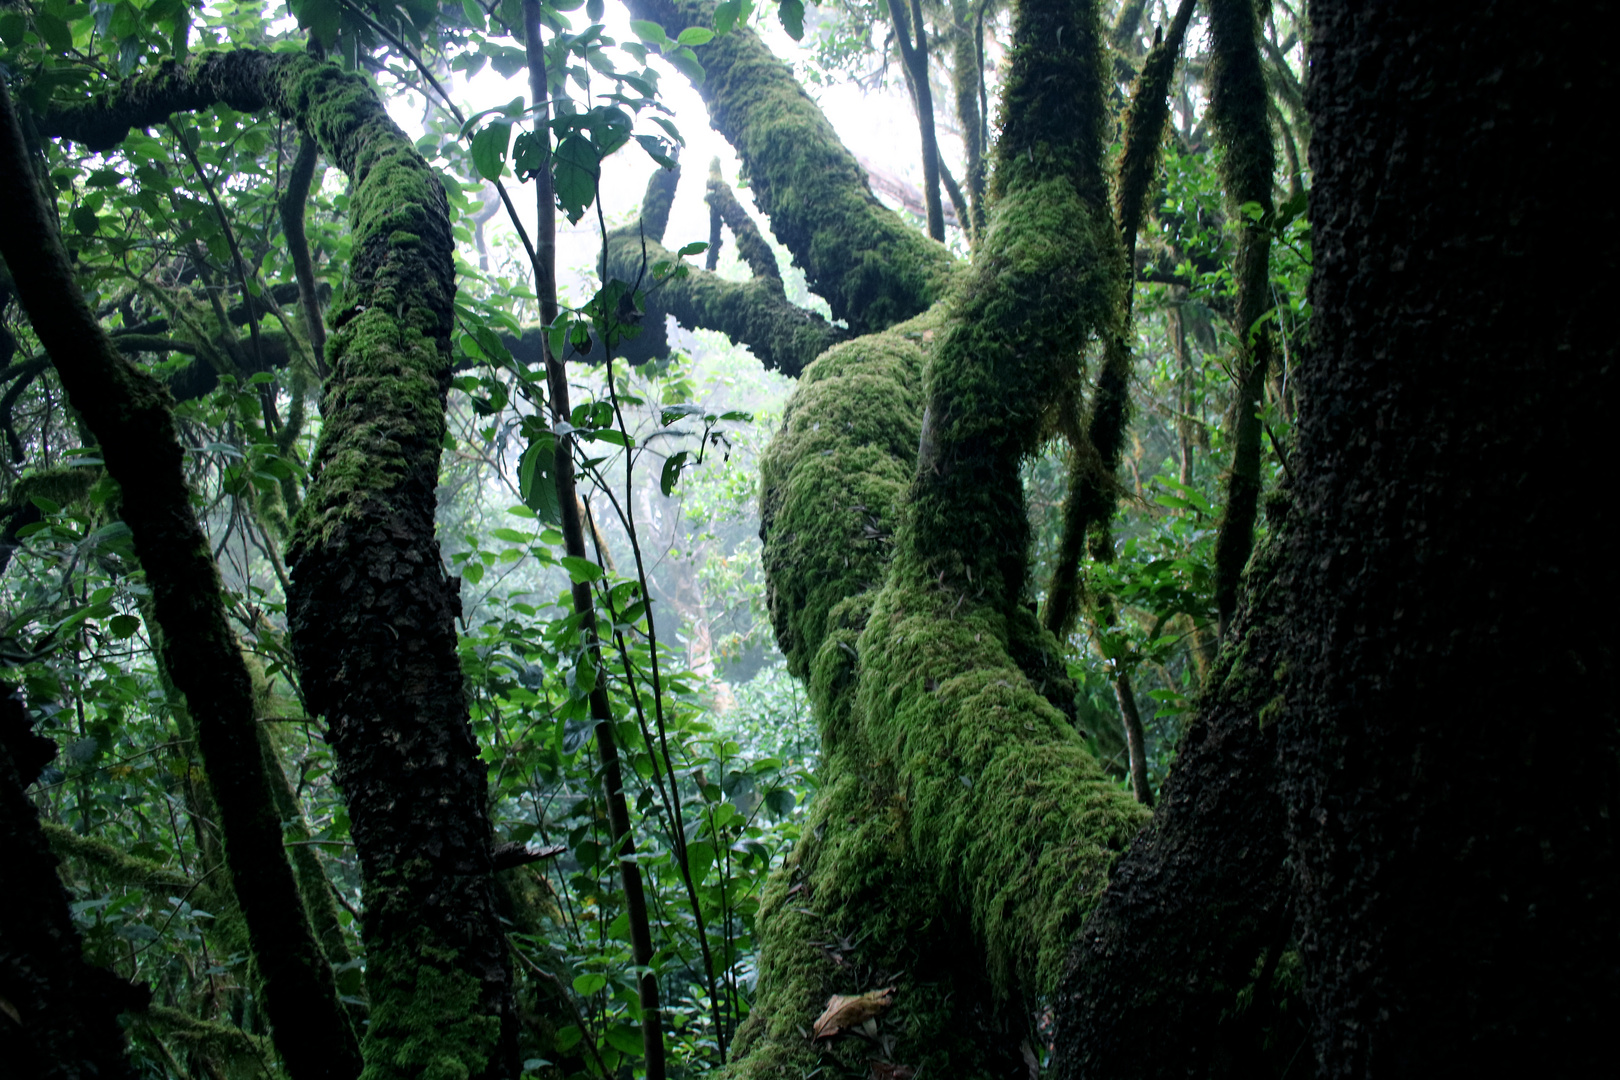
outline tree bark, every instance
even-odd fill
[[[1287,646],[1292,676],[1279,732],[1289,842],[1320,1076],[1459,1073],[1594,1075],[1610,1066],[1607,1042],[1620,975],[1620,867],[1616,860],[1615,652],[1606,634],[1560,633],[1618,597],[1612,538],[1598,517],[1569,510],[1591,498],[1590,479],[1571,463],[1602,460],[1616,403],[1616,340],[1603,298],[1620,267],[1607,247],[1596,274],[1567,274],[1568,176],[1614,168],[1613,145],[1591,139],[1589,105],[1614,93],[1614,63],[1585,3],[1490,4],[1459,23],[1435,7],[1375,7],[1327,0],[1312,5],[1313,346],[1300,374],[1300,423],[1291,465],[1300,479],[1290,557],[1297,576]],[[1582,225],[1606,236],[1618,217],[1612,200],[1592,206]]]
[[[1590,494],[1576,462],[1599,459],[1615,402],[1616,344],[1598,296],[1609,277],[1562,275],[1565,179],[1573,170],[1610,168],[1613,150],[1586,140],[1586,104],[1613,91],[1613,72],[1583,4],[1487,7],[1460,25],[1441,11],[1321,0],[1312,7],[1313,341],[1302,358],[1290,508],[1255,563],[1200,714],[1185,739],[1153,827],[1121,861],[1088,929],[1058,1010],[1068,1076],[1217,1076],[1233,1065],[1219,1028],[1266,944],[1265,919],[1292,909],[1319,1077],[1523,1073],[1582,1077],[1607,1068],[1607,1029],[1620,972],[1620,873],[1613,822],[1618,791],[1613,649],[1601,635],[1572,635],[1526,650],[1529,628],[1571,627],[1618,592],[1608,535],[1594,518],[1565,512]],[[1598,204],[1587,225],[1612,229],[1616,208]]]

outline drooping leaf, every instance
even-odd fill
[[[802,0],[780,0],[778,11],[780,22],[792,39],[796,41],[802,40],[804,33],[803,21],[804,17],[804,8]]]
[[[553,156],[553,177],[557,203],[572,223],[577,223],[594,200],[596,180],[600,163],[596,147],[586,138],[577,132],[568,135],[559,142]]]

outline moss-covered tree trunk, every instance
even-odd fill
[[[824,746],[823,784],[808,829],[763,902],[760,994],[736,1044],[738,1075],[769,1076],[811,1069],[828,1053],[844,1068],[882,1072],[867,1059],[957,1076],[1014,1075],[1035,1055],[1031,1005],[1054,986],[1065,953],[1113,858],[1141,824],[1143,812],[1099,771],[1064,714],[1074,698],[1054,641],[1027,606],[1029,532],[1017,468],[1059,422],[1055,405],[1079,383],[1081,350],[1117,329],[1120,257],[1104,170],[1103,56],[1096,5],[1072,0],[1032,0],[1017,7],[993,184],[996,203],[959,293],[926,315],[832,349],[806,371],[763,468],[762,531],[774,622],[793,671],[808,676]],[[805,1034],[831,996],[868,993],[894,988],[873,1034],[809,1040]]]
[[[12,211],[0,219],[0,248],[14,273],[31,325],[50,355],[73,406],[98,441],[108,472],[120,485],[123,518],[129,526],[160,627],[164,667],[190,706],[223,834],[231,883],[244,915],[279,1053],[292,1077],[349,1080],[360,1068],[355,1034],[340,1004],[333,975],[309,925],[283,846],[283,837],[259,743],[250,677],[226,617],[222,584],[206,538],[194,515],[169,396],[156,380],[120,356],[80,293],[45,199],[34,183],[25,145],[7,95],[0,90],[0,194]]]
[[[1569,510],[1591,501],[1584,463],[1602,459],[1616,400],[1616,340],[1601,299],[1616,259],[1607,249],[1583,275],[1565,274],[1566,178],[1612,165],[1613,149],[1591,142],[1586,104],[1613,91],[1613,71],[1584,4],[1486,5],[1461,22],[1436,8],[1320,0],[1312,5],[1313,342],[1301,362],[1292,506],[1250,578],[1214,686],[1184,744],[1154,828],[1126,855],[1090,924],[1060,1011],[1071,1076],[1208,1076],[1222,1071],[1214,1031],[1258,966],[1266,911],[1293,911],[1317,1076],[1595,1075],[1611,1067],[1608,1035],[1619,977],[1615,653],[1605,634],[1586,632],[1584,614],[1617,596],[1612,543],[1597,517]],[[1614,205],[1598,202],[1582,227],[1613,229]]]
[[[485,777],[469,725],[455,638],[460,582],[444,573],[434,532],[435,487],[444,433],[454,281],[447,203],[440,181],[389,117],[366,79],[304,56],[238,50],[162,67],[98,99],[45,117],[44,128],[101,149],[116,145],[132,125],[152,124],[177,111],[223,103],[248,112],[274,108],[294,118],[353,183],[353,253],[349,269],[350,307],[335,318],[314,477],[288,553],[292,564],[291,628],[306,700],[327,722],[363,874],[370,1020],[363,1047],[368,1078],[515,1074],[516,1022],[493,886],[492,835],[486,809]]]

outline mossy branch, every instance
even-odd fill
[[[724,333],[734,342],[744,342],[765,367],[796,377],[814,358],[848,337],[848,332],[786,299],[771,250],[725,184],[709,184],[716,214],[732,214],[733,232],[750,265],[758,263],[753,280],[734,283],[705,270],[690,268],[683,275],[654,280],[652,269],[662,263],[673,267],[678,259],[657,241],[663,230],[646,227],[667,222],[668,202],[673,194],[673,177],[661,169],[649,182],[641,221],[608,234],[606,261],[607,277],[642,283],[647,306],[640,335],[625,342],[622,351],[631,362],[639,362],[665,351],[664,317],[667,312],[685,327],[709,329]]]
[[[697,88],[708,106],[712,124],[739,152],[759,209],[769,218],[771,229],[804,270],[811,289],[828,300],[835,318],[844,319],[855,333],[881,329],[920,313],[947,292],[959,268],[947,249],[912,230],[873,196],[855,159],[842,144],[821,111],[797,83],[790,70],[753,32],[740,26],[702,47],[706,79]],[[708,0],[628,0],[633,17],[658,22],[673,36],[686,27],[713,27],[714,4]]]
[[[1240,578],[1251,553],[1259,504],[1262,423],[1258,414],[1273,352],[1270,326],[1256,326],[1269,304],[1269,261],[1274,155],[1269,118],[1270,102],[1260,56],[1261,30],[1252,0],[1207,0],[1212,51],[1210,101],[1215,130],[1225,149],[1220,168],[1230,204],[1242,223],[1232,269],[1236,295],[1233,326],[1238,341],[1233,366],[1238,375],[1225,426],[1234,449],[1226,478],[1224,507],[1215,542],[1215,597],[1222,637],[1236,608]],[[1241,208],[1252,204],[1260,209],[1255,219],[1242,216]]]
[[[768,283],[779,293],[783,289],[781,275],[774,253],[721,174],[719,159],[715,158],[711,164],[706,186],[705,200],[732,232],[738,247],[738,254],[756,277]]]
[[[68,827],[43,821],[41,826],[52,849],[60,856],[78,859],[99,871],[114,883],[149,888],[154,887],[182,891],[191,889],[195,883],[186,875],[170,869],[157,862],[130,854],[107,842],[80,834]]]
[[[1132,357],[1126,338],[1130,324],[1132,286],[1128,277],[1122,279],[1121,328],[1105,342],[1097,383],[1083,432],[1071,429],[1067,488],[1059,544],[1042,620],[1047,630],[1061,637],[1070,630],[1077,612],[1079,597],[1079,567],[1089,531],[1097,530],[1092,547],[1100,559],[1112,558],[1112,544],[1106,527],[1117,500],[1115,477],[1124,445],[1130,410],[1129,387]],[[1151,50],[1138,76],[1124,124],[1124,139],[1114,172],[1114,211],[1123,251],[1134,256],[1135,242],[1149,189],[1155,178],[1169,109],[1170,83],[1196,0],[1182,0],[1167,35]]]

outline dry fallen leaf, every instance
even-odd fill
[[[831,1038],[844,1031],[858,1027],[882,1013],[892,1002],[894,987],[885,988],[854,996],[832,995],[828,1000],[825,1010],[815,1022],[813,1028],[813,1039]]]

